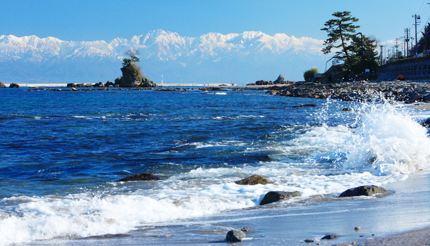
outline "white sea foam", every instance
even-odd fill
[[[245,146],[246,144],[245,142],[230,140],[228,141],[223,141],[215,142],[217,141],[205,142],[196,142],[192,143],[197,149],[202,148],[218,147],[231,146]]]
[[[234,168],[216,168],[206,169],[200,168],[184,174],[175,176],[158,184],[154,189],[122,194],[98,194],[84,193],[62,197],[25,197],[26,202],[14,209],[14,213],[4,213],[0,219],[0,244],[7,244],[55,238],[73,238],[107,234],[125,233],[140,226],[150,225],[159,222],[173,222],[178,220],[199,217],[218,213],[222,211],[245,208],[256,206],[266,192],[272,190],[299,191],[303,193],[303,198],[318,194],[338,193],[351,186],[370,183],[381,184],[391,180],[387,177],[376,177],[369,173],[348,174],[335,176],[330,176],[307,174],[305,170],[296,170],[288,168],[285,164],[273,162],[269,166]],[[269,177],[276,183],[268,185],[242,186],[233,183],[236,179],[258,172]]]
[[[213,117],[213,119],[218,120],[231,120],[248,119],[263,118],[266,116],[262,115],[239,115],[235,116],[217,116]]]
[[[144,189],[131,192],[122,191],[127,184],[117,185],[99,192],[87,192],[64,196],[20,197],[16,206],[16,198],[7,198],[0,201],[5,204],[12,203],[0,211],[0,245],[56,238],[74,238],[108,234],[124,233],[142,226],[163,223],[215,214],[223,211],[246,208],[256,206],[266,192],[272,190],[299,191],[303,194],[298,200],[307,198],[314,195],[335,195],[351,187],[368,184],[383,185],[405,178],[407,174],[423,169],[429,169],[430,153],[430,140],[425,129],[415,122],[408,112],[391,105],[366,105],[357,112],[356,123],[351,127],[342,125],[332,126],[325,124],[309,128],[308,131],[287,142],[267,148],[276,149],[281,153],[276,161],[262,163],[256,166],[248,166],[213,168],[197,168],[189,172],[175,175],[166,180],[155,183],[153,189]],[[267,185],[244,186],[236,185],[234,181],[252,174],[265,175],[275,183]],[[290,156],[300,156],[305,157],[292,162]],[[210,143],[215,147],[221,143]],[[221,144],[239,144],[234,142]]]

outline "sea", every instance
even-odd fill
[[[420,110],[413,106],[377,99],[367,102],[353,102],[272,96],[263,91],[247,90],[206,91],[196,90],[185,91],[107,90],[73,91],[21,88],[0,90],[0,245],[223,245],[226,232],[231,229],[250,228],[244,245],[305,245],[303,239],[312,238],[317,242],[326,233],[337,233],[342,240],[350,240],[386,234],[430,225],[430,144],[429,131],[419,123],[430,116],[430,110]],[[387,187],[393,194],[380,198],[338,199],[338,195],[346,189],[369,184]],[[268,191],[299,191],[301,196],[274,204],[259,206],[261,200]],[[245,186],[234,182],[253,174],[266,176],[272,184]],[[162,178],[156,181],[119,182],[121,178],[140,173],[151,173]],[[358,234],[351,229],[358,224],[364,229]]]

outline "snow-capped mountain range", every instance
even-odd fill
[[[157,30],[141,35],[136,35],[128,39],[124,38],[116,38],[110,41],[101,40],[85,41],[69,41],[51,37],[0,35],[0,81],[51,82],[112,80],[119,75],[119,68],[122,58],[130,51],[137,52],[141,60],[142,69],[154,80],[159,81],[163,79],[169,82],[248,82],[259,79],[271,79],[280,73],[285,73],[287,78],[296,79],[308,67],[321,65],[324,58],[321,54],[322,40],[308,37],[296,37],[281,33],[270,35],[262,32],[250,31],[239,33],[207,33],[197,37],[183,36],[178,33],[161,30]]]

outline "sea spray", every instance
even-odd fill
[[[359,111],[359,118],[357,121],[357,127],[352,131],[357,135],[352,138],[347,150],[348,152],[348,160],[345,165],[360,165],[356,160],[362,161],[362,165],[366,166],[365,159],[377,175],[400,174],[407,174],[422,170],[427,170],[430,166],[430,139],[427,135],[427,130],[414,120],[407,110],[400,105],[395,105],[387,103],[381,104],[365,104]]]
[[[402,105],[382,100],[377,103],[353,103],[347,106],[352,106],[351,112],[343,112],[340,108],[344,106],[328,99],[322,110],[313,115],[320,121],[317,126],[311,127],[308,131],[287,143],[283,150],[285,155],[294,154],[307,155],[306,162],[321,166],[325,169],[332,168],[339,172],[357,172],[368,171],[376,175],[403,175],[430,168],[430,139],[427,135],[427,130],[416,121],[409,110]]]

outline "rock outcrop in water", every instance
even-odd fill
[[[119,180],[121,182],[138,181],[152,181],[161,179],[157,176],[150,173],[144,173],[140,174],[137,174],[129,176],[126,177]]]
[[[15,83],[11,83],[9,86],[9,88],[19,88],[20,87],[19,84]]]
[[[133,55],[129,58],[124,58],[123,61],[123,65],[121,69],[122,75],[121,77],[115,80],[115,84],[119,86],[120,87],[124,87],[128,88],[133,87],[155,87],[156,85],[155,83],[144,76],[141,71],[139,66],[136,64],[139,62],[139,58]]]
[[[270,93],[274,95],[311,98],[324,99],[329,98],[347,101],[366,101],[374,99],[376,97],[390,99],[407,103],[422,102],[430,102],[430,83],[421,83],[401,81],[395,81],[393,82],[379,82],[375,83],[363,82],[351,82],[331,83],[299,82],[281,87],[270,87]]]
[[[364,196],[368,196],[383,195],[387,193],[387,192],[388,191],[381,187],[373,185],[369,185],[365,186],[361,186],[349,189],[343,192],[338,196],[341,197],[347,197]]]
[[[258,175],[253,175],[251,176],[250,176],[241,180],[235,181],[236,184],[243,185],[255,185],[260,184],[265,185],[271,183],[273,183],[265,177]]]
[[[291,198],[296,197],[301,195],[301,193],[296,191],[294,192],[273,191],[272,191],[270,191],[264,196],[260,203],[260,205],[264,205],[276,202],[283,200],[287,200]]]
[[[273,84],[284,84],[288,82],[286,81],[284,76],[281,74],[280,74],[274,82],[273,80]]]

